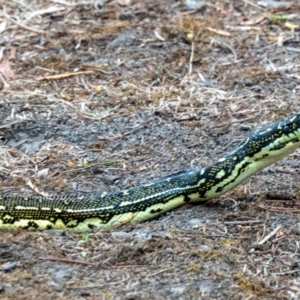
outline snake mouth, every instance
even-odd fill
[[[289,145],[291,146],[300,142],[300,139],[299,138],[295,138],[287,141],[282,142],[278,142],[278,144],[274,145],[274,144],[271,146],[269,150],[272,151],[274,151],[282,149]]]

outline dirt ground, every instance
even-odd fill
[[[117,0],[113,1],[15,0],[10,1],[0,0],[0,140],[0,192],[26,195],[39,194],[82,194],[100,191],[111,191],[135,186],[192,166],[204,167],[237,147],[250,131],[259,125],[300,111],[299,41],[300,9],[293,2],[259,1],[207,1]],[[286,159],[262,171],[224,196],[204,205],[188,205],[149,222],[127,225],[110,231],[87,234],[73,234],[61,231],[0,231],[0,299],[248,299],[300,299],[300,221],[300,208],[297,198],[300,188],[298,160],[300,152],[296,151]]]

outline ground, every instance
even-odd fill
[[[0,139],[0,192],[25,195],[80,194],[128,188],[191,167],[204,167],[237,147],[250,131],[259,125],[300,111],[299,90],[299,7],[290,2],[262,1],[143,1],[139,0],[91,1],[16,1],[0,2],[0,60]],[[77,234],[61,231],[0,231],[0,299],[271,299],[298,299],[300,295],[299,239],[300,231],[298,193],[300,187],[298,158],[300,151],[296,151],[287,158],[262,171],[225,195],[206,204],[188,205],[148,222],[127,225],[108,231],[85,234]]]

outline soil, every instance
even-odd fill
[[[204,167],[237,147],[250,131],[260,125],[300,111],[299,42],[299,7],[292,2],[267,1],[268,6],[261,6],[263,1],[142,1],[138,0],[90,1],[0,1],[0,80],[0,156],[0,192],[19,195],[88,193],[118,190],[138,185],[193,166]],[[287,158],[262,171],[222,197],[204,204],[185,206],[151,221],[88,234],[78,234],[61,231],[0,231],[0,299],[219,299],[300,299],[299,212],[299,150]]]

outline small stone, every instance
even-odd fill
[[[262,90],[262,89],[259,85],[255,85],[251,87],[251,90],[254,92],[261,92]]]
[[[12,270],[17,267],[17,262],[10,262],[8,263],[3,266],[2,267],[2,271],[6,272],[10,272]]]
[[[244,124],[240,124],[239,128],[241,129],[239,130],[245,131],[249,131],[253,128],[251,126]]]
[[[178,296],[178,295],[182,295],[182,294],[186,293],[186,286],[182,285],[176,285],[178,286],[174,286],[171,288],[171,292]]]
[[[193,218],[188,221],[188,222],[191,226],[195,226],[203,223],[203,219],[195,218]]]
[[[53,274],[53,278],[57,281],[61,282],[63,280],[70,279],[72,276],[70,271],[68,270],[61,269],[61,270],[54,271],[52,274]]]
[[[253,81],[251,79],[247,78],[245,78],[244,81],[245,86],[249,87],[252,86],[253,86]]]
[[[188,10],[198,10],[202,8],[203,6],[204,8],[205,3],[203,1],[199,0],[185,0],[184,3],[185,8]]]

